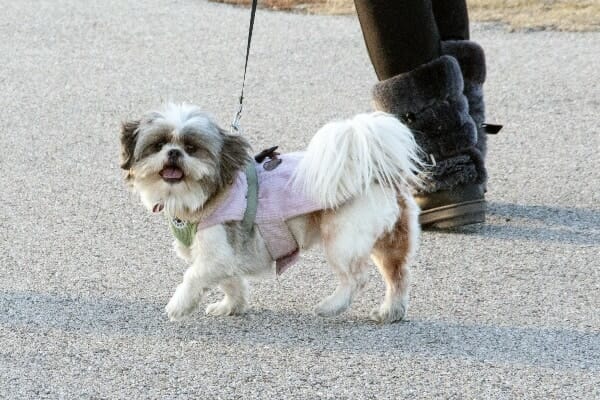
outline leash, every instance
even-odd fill
[[[258,177],[254,160],[250,160],[245,171],[248,186],[246,195],[247,205],[241,223],[244,230],[251,232],[253,228],[257,212],[258,196]],[[240,120],[242,115],[245,84],[252,36],[254,23],[258,0],[252,0],[251,14],[249,28],[246,52],[243,78],[241,92],[239,99],[239,107],[231,124],[230,131],[231,134],[241,134]],[[191,223],[174,218],[171,218],[169,224],[172,232],[176,239],[180,241],[184,246],[190,247],[197,232],[198,223]],[[264,152],[263,159],[268,156],[275,157],[279,153],[275,153],[277,146]]]
[[[252,0],[251,14],[249,28],[245,61],[244,71],[241,92],[239,99],[239,107],[237,112],[231,124],[230,133],[234,134],[241,134],[240,120],[242,115],[243,105],[244,92],[247,70],[252,36],[254,23],[258,0]]]

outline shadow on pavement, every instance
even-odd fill
[[[185,322],[170,323],[163,312],[163,305],[141,301],[122,300],[115,298],[80,298],[57,294],[11,291],[0,293],[0,303],[3,311],[0,317],[0,331],[6,329],[43,336],[48,331],[63,331],[66,337],[82,337],[84,341],[107,336],[138,339],[142,337],[152,340],[169,340],[214,342],[251,350],[257,346],[270,346],[283,351],[290,349],[313,351],[326,351],[334,357],[336,353],[393,358],[403,358],[408,356],[444,359],[458,359],[476,362],[543,367],[556,370],[575,369],[600,370],[600,333],[576,329],[545,327],[519,327],[480,325],[440,320],[430,320],[414,316],[408,321],[393,325],[379,326],[366,320],[353,319],[348,314],[332,319],[325,319],[308,314],[255,309],[242,316],[217,318],[204,316],[200,311]]]
[[[558,207],[539,205],[522,205],[498,202],[488,202],[487,220],[485,224],[470,225],[456,229],[452,232],[475,235],[507,240],[521,240],[545,242],[552,242],[583,245],[600,245],[600,210]]]

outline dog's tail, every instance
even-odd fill
[[[390,114],[381,111],[368,114],[360,114],[351,119],[327,124],[318,131],[312,139],[301,162],[293,178],[293,184],[310,198],[325,208],[336,208],[351,198],[363,194],[367,194],[374,183],[394,189],[406,184],[418,186],[420,182],[418,175],[422,167],[419,157],[420,151],[411,131],[396,118]]]

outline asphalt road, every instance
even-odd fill
[[[164,221],[145,212],[137,199],[126,191],[118,165],[118,133],[120,121],[156,107],[164,100],[189,101],[203,106],[226,125],[232,117],[241,83],[249,10],[197,0],[91,1],[61,0],[0,1],[0,221],[0,397],[11,399],[66,398],[273,398],[450,398],[454,399],[571,398],[600,398],[600,68],[600,33],[509,32],[499,25],[473,25],[472,37],[486,48],[490,71],[486,87],[489,121],[506,125],[500,136],[490,138],[488,223],[452,233],[424,233],[413,275],[411,304],[407,322],[380,327],[367,320],[368,313],[383,297],[383,286],[376,274],[351,311],[331,320],[312,316],[312,307],[335,287],[332,275],[319,252],[310,253],[286,275],[254,284],[251,312],[236,318],[207,318],[201,311],[183,323],[170,323],[162,311],[185,268],[171,250],[171,239]],[[330,119],[347,117],[370,109],[369,89],[375,80],[356,17],[307,16],[258,11],[246,92],[245,129],[256,150],[278,143],[284,151],[301,150],[318,127]]]

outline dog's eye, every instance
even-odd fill
[[[166,141],[162,140],[160,141],[159,141],[154,144],[154,148],[157,150],[163,149],[162,148],[166,143]]]
[[[184,147],[186,152],[191,153],[195,152],[197,149],[197,147],[195,145],[191,144],[186,144]]]

